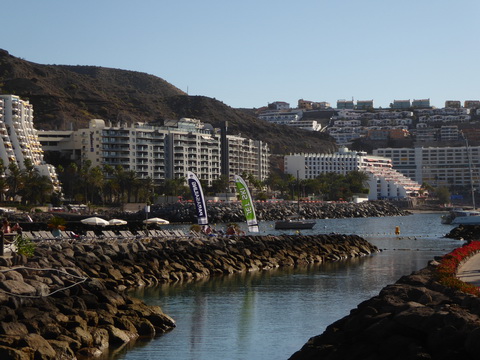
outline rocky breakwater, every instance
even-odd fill
[[[480,298],[444,286],[437,282],[435,275],[436,261],[432,261],[426,268],[403,277],[394,284],[386,287],[375,297],[362,303],[347,316],[327,327],[323,334],[312,338],[298,352],[291,356],[290,360],[325,359],[331,360],[366,359],[372,360],[397,359],[435,359],[440,360],[463,359],[478,359],[480,351]]]
[[[459,226],[453,229],[447,234],[446,233],[445,237],[454,239],[471,241],[469,240],[479,240],[480,238],[480,226],[478,225],[459,225]]]
[[[401,216],[410,214],[409,212],[400,209],[388,201],[370,201],[356,204],[343,202],[301,202],[300,211],[297,202],[285,201],[278,202],[255,202],[255,209],[257,217],[259,221],[271,221],[280,220],[292,215],[299,215],[304,218],[309,219],[345,218],[364,217]],[[179,202],[175,203],[152,205],[150,216],[157,216],[176,223],[187,222],[196,223],[196,213],[194,204],[186,202]],[[210,222],[215,223],[243,222],[245,218],[240,202],[219,202],[215,203],[207,203],[207,210]],[[113,217],[118,217],[128,219],[144,219],[144,213],[139,212],[134,214],[109,214]]]
[[[283,266],[293,266],[332,261],[370,254],[379,250],[360,237],[353,235],[327,235],[299,236],[250,236],[226,238],[157,238],[124,241],[80,242],[63,241],[37,244],[33,258],[13,254],[12,258],[0,258],[0,359],[73,359],[99,356],[140,336],[153,336],[170,330],[176,325],[159,307],[148,306],[141,301],[127,295],[126,290],[142,286],[153,286],[157,284],[204,278],[215,275],[271,269]]]

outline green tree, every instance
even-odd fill
[[[369,189],[367,185],[370,178],[367,172],[354,170],[346,174],[345,179],[347,184],[349,184],[350,192],[354,194],[357,193],[368,193]]]
[[[89,187],[90,199],[90,203],[96,203],[95,198],[101,199],[103,203],[103,187],[105,179],[104,173],[100,167],[96,166],[97,167],[90,168],[87,174],[87,184],[85,184]]]
[[[220,177],[212,181],[212,185],[209,189],[212,194],[221,193],[222,193],[226,192],[229,186],[229,179],[227,175],[222,174]]]
[[[23,205],[31,204],[29,205],[45,204],[50,198],[53,192],[53,185],[49,177],[41,174],[36,170],[25,170],[22,181],[23,185],[18,193],[21,197],[21,201]]]
[[[16,162],[11,161],[8,166],[6,181],[8,186],[8,189],[6,193],[8,198],[15,201],[15,198],[19,192],[23,185],[22,180],[22,175],[21,171]]]
[[[8,186],[6,174],[6,169],[5,167],[2,159],[0,159],[0,200],[3,201],[5,200],[7,191],[8,190]]]
[[[450,203],[450,199],[451,195],[449,190],[447,187],[443,186],[435,189],[435,192],[437,197],[442,204],[446,204]]]

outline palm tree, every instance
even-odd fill
[[[22,181],[22,175],[21,171],[16,162],[11,161],[8,166],[8,170],[6,180],[8,186],[7,195],[8,199],[14,200],[22,186],[23,186]]]
[[[369,174],[364,171],[361,171],[355,170],[346,174],[346,182],[351,185],[350,186],[350,191],[353,193],[368,193],[368,189],[367,185],[370,178]]]
[[[139,186],[140,194],[140,201],[143,201],[149,203],[153,203],[155,198],[155,188],[156,188],[154,180],[150,177],[146,177],[148,178],[141,179],[139,180],[140,188]]]
[[[95,167],[90,169],[86,175],[87,175],[87,183],[90,189],[91,200],[91,204],[95,202],[94,196],[97,194],[100,199],[103,199],[103,186],[105,178],[102,169],[98,166]]]
[[[18,194],[22,197],[21,201],[23,205],[30,204],[44,204],[49,199],[53,192],[53,185],[49,177],[41,174],[36,170],[26,170],[23,174],[23,187],[20,189]]]
[[[2,159],[0,159],[0,200],[4,201],[5,199],[6,193],[8,189],[8,184],[7,182],[5,170],[6,170]]]
[[[131,201],[132,193],[132,192],[135,193],[138,188],[138,181],[139,179],[136,172],[133,170],[129,170],[125,172],[124,173],[124,183],[127,194],[126,198],[128,203],[129,202]]]

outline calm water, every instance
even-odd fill
[[[315,229],[301,232],[305,234],[328,232],[361,235],[384,251],[373,256],[298,269],[291,269],[218,277],[205,281],[140,290],[135,294],[151,305],[158,305],[177,321],[177,327],[172,331],[158,338],[145,342],[137,342],[133,347],[121,350],[110,359],[141,360],[157,359],[194,360],[287,359],[304,345],[309,338],[322,333],[328,325],[345,316],[361,302],[374,296],[385,286],[394,282],[402,276],[424,267],[434,256],[443,254],[461,245],[460,241],[442,238],[453,226],[440,224],[440,214],[415,214],[405,217],[318,220]],[[277,233],[273,228],[273,223],[264,222],[259,230],[264,233]],[[400,226],[401,232],[399,236],[394,235],[395,226]]]

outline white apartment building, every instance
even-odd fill
[[[323,174],[332,172],[345,175],[349,172],[356,170],[366,172],[370,178],[368,182],[369,189],[368,200],[387,199],[402,199],[417,195],[420,188],[420,185],[392,168],[392,162],[390,158],[368,155],[364,152],[349,151],[347,148],[340,148],[338,152],[333,154],[297,154],[285,156],[284,160],[285,172],[297,176],[301,179],[313,179]]]
[[[373,150],[373,154],[390,158],[394,168],[405,175],[410,177],[420,183],[426,182],[433,186],[462,187],[469,188],[472,180],[475,188],[480,188],[480,176],[479,172],[480,166],[480,146],[461,147],[431,147],[401,148],[385,148]]]
[[[25,101],[14,95],[0,95],[0,157],[3,161],[5,168],[12,161],[16,163],[20,169],[25,169],[25,160],[29,160],[40,175],[45,176],[51,180],[54,192],[61,193],[61,187],[54,167],[44,161],[43,151],[39,141],[37,131],[34,127],[33,122],[33,106],[27,101]]]
[[[272,103],[270,103],[268,104],[268,108],[276,110],[284,111],[288,111],[290,108],[290,104],[286,102],[280,101],[276,101]]]
[[[245,171],[253,175],[254,177],[263,181],[268,177],[269,171],[269,149],[267,144],[263,142],[244,138],[240,136],[227,135],[229,163],[229,171],[231,175],[236,174],[240,174]]]
[[[267,111],[258,115],[259,119],[267,121],[274,124],[281,125],[285,125],[302,129],[310,131],[321,131],[322,127],[316,120],[312,120],[302,119],[303,113],[302,111],[292,111],[288,112],[282,111]]]
[[[301,112],[290,112],[272,111],[268,111],[258,115],[259,119],[267,121],[271,123],[282,125],[289,125],[301,119]]]
[[[39,131],[40,139],[46,150],[62,152],[70,160],[90,160],[93,166],[121,166],[126,170],[134,170],[141,179],[149,177],[155,180],[161,180],[186,177],[187,171],[192,171],[209,185],[221,175],[221,135],[211,127],[207,127],[197,119],[181,118],[183,119],[165,121],[162,126],[137,122],[132,124],[108,124],[102,119],[91,119],[88,128],[71,131]],[[244,170],[261,180],[265,180],[268,175],[269,149],[267,144],[260,141],[255,141],[238,136],[226,135],[228,143],[230,174],[241,174]]]

